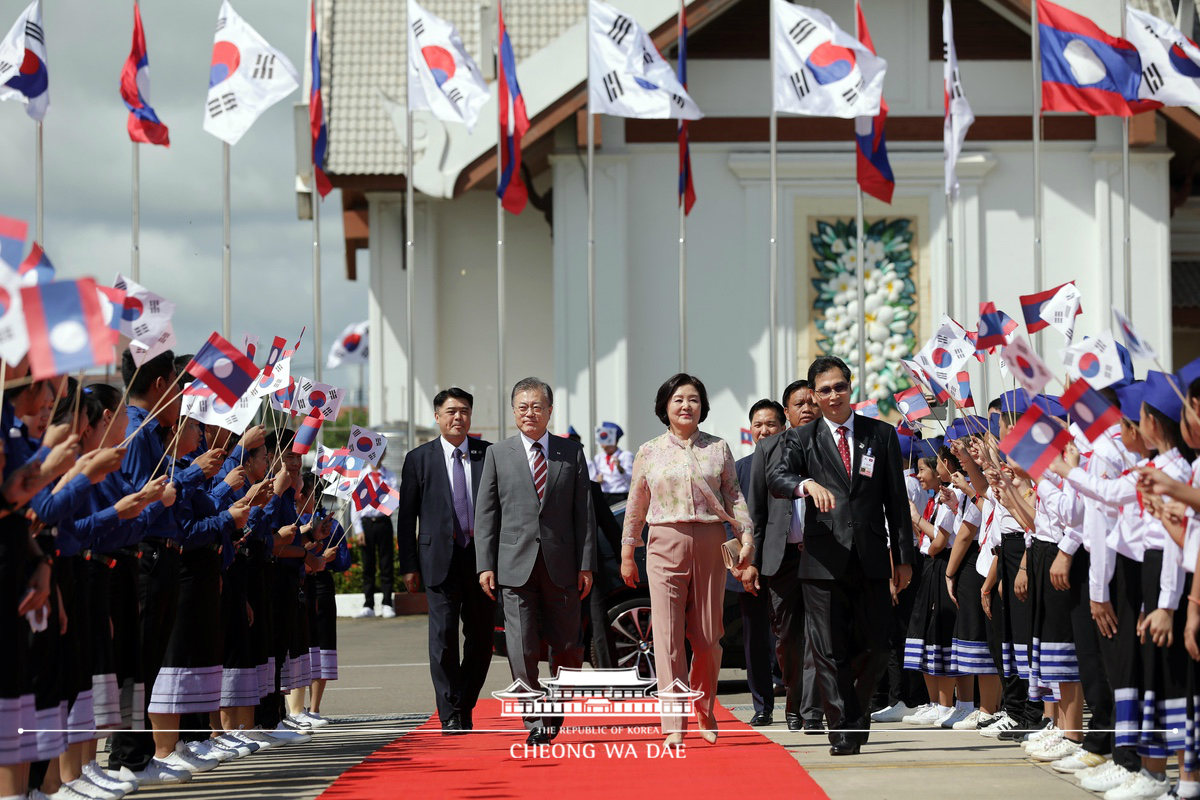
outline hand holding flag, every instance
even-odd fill
[[[1045,470],[1072,440],[1070,432],[1060,423],[1034,403],[1022,416],[1016,425],[1000,443],[999,448],[1008,458],[1016,463],[1035,480],[1041,477]]]

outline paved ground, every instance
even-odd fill
[[[339,620],[341,679],[329,687],[323,712],[339,722],[321,731],[312,743],[270,752],[228,764],[179,788],[148,788],[139,794],[163,800],[250,796],[272,800],[307,800],[315,797],[341,773],[399,735],[424,721],[433,705],[427,661],[425,617],[400,617],[390,620]],[[973,733],[922,731],[901,724],[877,727],[863,756],[851,759],[832,759],[824,739],[790,732],[779,722],[763,733],[787,748],[834,800],[919,797],[925,799],[977,797],[1085,798],[1091,796],[1048,768],[1022,758],[1017,745],[998,745]],[[745,720],[752,712],[743,673],[731,669],[722,674],[720,701]],[[495,658],[484,693],[505,688],[511,681],[506,662]]]

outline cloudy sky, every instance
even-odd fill
[[[61,277],[91,276],[110,286],[117,272],[129,272],[131,237],[131,146],[126,129],[127,112],[119,93],[120,72],[131,48],[132,0],[43,0],[52,105],[44,122],[45,248]],[[151,103],[170,130],[170,149],[141,145],[141,283],[177,303],[175,326],[181,350],[190,351],[221,325],[222,213],[220,140],[201,130],[218,0],[142,0],[141,9],[152,75]],[[233,339],[239,344],[244,331],[257,335],[266,346],[277,333],[292,342],[305,324],[309,328],[293,369],[310,372],[313,361],[311,222],[297,220],[294,188],[295,158],[291,106],[302,99],[300,89],[265,113],[232,150]],[[339,192],[335,191],[325,199],[321,228],[323,249],[321,358],[344,326],[366,318],[369,266],[366,252],[359,253],[357,282],[346,281]],[[35,125],[19,102],[0,103],[0,214],[29,220],[32,239],[35,210]],[[302,72],[307,24],[305,0],[234,0],[237,12]],[[0,0],[0,34],[7,31],[29,0]],[[325,381],[357,389],[358,369],[346,367],[325,372]]]

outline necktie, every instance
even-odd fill
[[[848,429],[844,426],[840,426],[837,430],[839,435],[838,444],[838,449],[848,475],[850,475],[852,470],[850,452],[847,439]]]
[[[458,529],[455,536],[455,543],[464,548],[470,544],[473,534],[472,510],[468,497],[465,470],[462,451],[456,448],[453,452],[453,503]]]
[[[547,474],[547,465],[544,453],[540,442],[534,442],[531,448],[532,453],[531,458],[532,470],[534,484],[540,503],[544,498]]]

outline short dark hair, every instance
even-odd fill
[[[122,352],[121,367],[122,379],[128,389],[129,396],[136,398],[143,398],[154,383],[160,378],[166,380],[174,370],[175,357],[172,351],[168,350],[144,362],[140,368],[136,365],[128,348]]]
[[[683,386],[691,385],[696,389],[700,397],[701,411],[699,422],[704,422],[708,415],[710,408],[709,402],[704,384],[699,378],[685,373],[678,373],[666,380],[658,390],[655,403],[655,413],[663,424],[669,426],[669,420],[667,412],[667,406],[674,393]]]
[[[851,371],[844,361],[836,356],[823,355],[816,358],[810,365],[807,378],[810,385],[815,386],[817,376],[833,369],[839,369],[847,382],[851,382]]]
[[[108,384],[98,383],[88,385],[84,391],[95,397],[100,404],[103,410],[115,412],[120,404],[122,396],[122,392],[116,388]]]
[[[763,398],[752,405],[749,414],[749,420],[752,423],[756,414],[761,410],[768,409],[775,412],[781,426],[786,426],[786,417],[784,407],[775,401],[768,398]]]
[[[539,378],[531,376],[520,380],[514,386],[510,395],[510,405],[515,401],[515,395],[520,392],[525,391],[540,391],[545,395],[549,406],[553,407],[553,391],[549,384]]]
[[[174,359],[174,367],[177,378],[177,384],[180,389],[195,380],[191,375],[184,372],[192,360],[195,354],[184,354],[182,355],[176,355]]]
[[[989,413],[992,412],[1001,412],[1003,408],[1003,404],[1001,398],[996,398],[989,403],[988,408]]]
[[[465,402],[469,408],[473,409],[473,395],[466,391],[458,387],[450,387],[437,393],[433,400],[433,406],[436,412],[446,403],[448,399],[455,399]]]
[[[287,452],[290,448],[295,436],[295,432],[289,428],[284,427],[268,433],[265,438],[265,445],[269,451],[279,450],[283,453]]]
[[[810,384],[808,380],[802,379],[791,382],[785,389],[782,398],[782,406],[786,409],[790,403],[791,396],[797,391],[803,389],[810,388]]]

